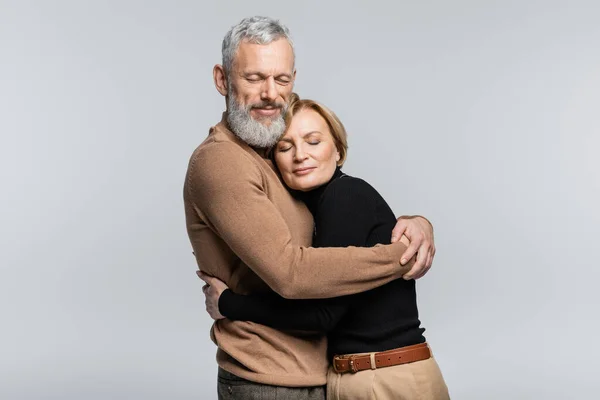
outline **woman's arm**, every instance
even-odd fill
[[[232,320],[241,320],[255,322],[278,329],[305,330],[324,332],[330,331],[348,310],[351,296],[347,296],[330,299],[318,300],[292,300],[286,299],[274,293],[258,295],[239,295],[230,290],[224,282],[200,272],[197,275],[207,283],[203,288],[206,299],[206,310],[213,319],[228,318]]]
[[[294,300],[286,299],[274,293],[267,295],[239,295],[228,289],[223,292],[218,301],[219,311],[226,317],[232,320],[244,320],[258,323],[278,329],[299,330],[326,332],[331,331],[348,310],[351,296],[326,299],[310,300]]]

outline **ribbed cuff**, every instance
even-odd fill
[[[235,295],[229,288],[223,291],[220,296],[218,302],[218,306],[220,314],[227,318],[231,319],[231,314],[233,299]]]

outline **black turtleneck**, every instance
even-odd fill
[[[309,300],[293,300],[285,299],[276,294],[238,295],[229,290],[224,291],[219,300],[219,311],[228,319],[251,321],[282,330],[324,331],[328,334],[329,355],[382,351],[424,342],[423,332],[418,317],[414,280],[398,279],[380,287],[363,293],[329,299]],[[372,247],[379,243],[389,245],[392,230],[396,222],[394,214],[380,194],[365,181],[345,175],[338,167],[331,180],[317,189],[307,192],[292,191],[293,195],[303,200],[313,215],[315,222],[314,247]]]

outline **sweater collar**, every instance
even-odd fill
[[[339,166],[337,166],[333,175],[329,181],[322,185],[312,190],[304,192],[304,191],[293,190],[292,192],[294,196],[301,200],[306,204],[313,216],[315,216],[318,208],[319,203],[324,193],[332,182],[345,175],[344,174]]]

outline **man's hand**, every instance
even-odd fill
[[[201,279],[206,283],[202,289],[205,295],[206,299],[205,298],[206,309],[210,316],[215,320],[224,319],[225,317],[220,313],[218,305],[219,303],[219,299],[223,291],[229,287],[225,283],[214,277],[210,276],[206,274],[201,271],[196,271],[196,273],[200,279]]]
[[[402,277],[405,279],[418,279],[425,275],[431,267],[435,253],[435,248],[433,234],[433,228],[429,221],[423,217],[419,216],[401,216],[398,220],[392,232],[392,243],[396,242],[404,235],[410,240],[410,244],[404,253],[401,260],[401,264],[404,265],[416,254],[416,260],[414,266]]]

